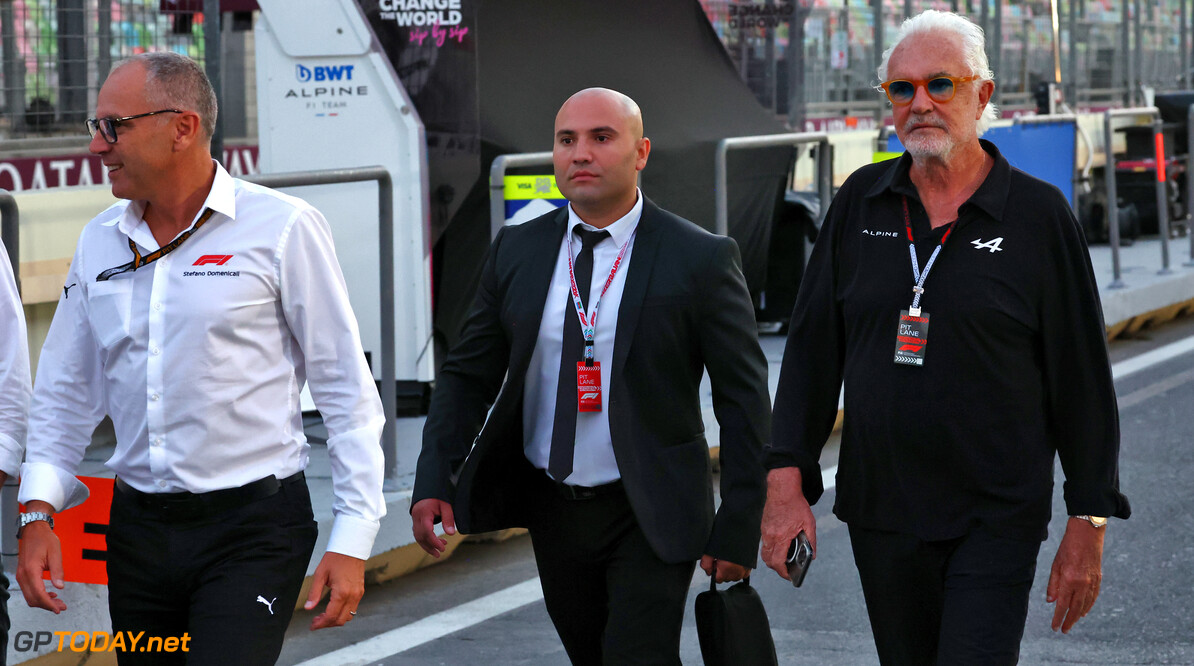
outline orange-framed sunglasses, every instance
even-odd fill
[[[923,87],[932,100],[939,103],[949,102],[955,96],[958,85],[979,79],[978,75],[964,77],[940,76],[926,80],[922,79],[910,80],[905,79],[891,80],[880,84],[879,88],[883,90],[893,105],[901,106],[910,104],[914,99],[917,88]]]

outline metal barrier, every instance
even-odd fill
[[[1194,103],[1188,108],[1187,127],[1187,161],[1185,211],[1187,221],[1187,233],[1190,239],[1190,257],[1183,265],[1194,268],[1194,213],[1191,209],[1194,205]]]
[[[244,177],[246,181],[273,188],[310,186],[374,181],[378,182],[379,224],[379,258],[381,325],[381,398],[385,420],[381,443],[384,455],[386,492],[398,490],[397,479],[396,384],[394,303],[395,299],[394,269],[393,186],[391,174],[384,166],[261,174]]]
[[[494,159],[490,169],[490,199],[491,239],[495,238],[499,230],[504,226],[506,218],[505,212],[504,181],[506,170],[510,168],[552,164],[552,151],[544,152],[500,155]]]
[[[728,236],[727,152],[732,149],[759,148],[789,145],[797,146],[816,142],[818,163],[817,172],[818,191],[820,198],[820,220],[824,220],[832,194],[832,163],[828,135],[822,132],[809,132],[807,133],[796,133],[725,138],[718,142],[715,155],[715,190],[716,206],[715,233]]]
[[[1113,148],[1112,118],[1116,117],[1148,115],[1152,117],[1155,135],[1161,133],[1160,111],[1155,107],[1136,107],[1121,109],[1110,109],[1104,112],[1104,146],[1106,157],[1104,165],[1107,201],[1104,207],[1111,248],[1113,272],[1113,281],[1107,286],[1112,289],[1125,287],[1121,279],[1121,268],[1119,255],[1120,241],[1115,163]],[[1169,225],[1165,182],[1159,177],[1164,167],[1164,154],[1157,155],[1157,168],[1158,178],[1156,184],[1158,227],[1161,239],[1162,259],[1162,268],[1157,274],[1167,274],[1171,272],[1169,266]]]
[[[20,288],[19,245],[19,210],[15,199],[9,191],[0,189],[0,237],[7,251],[19,292]]]
[[[16,477],[7,477],[0,492],[0,549],[9,573],[15,572],[15,564],[18,547],[14,527],[16,523],[18,508],[17,494],[18,484]],[[19,292],[20,288],[19,239],[19,213],[16,201],[12,194],[6,190],[0,189],[0,235],[9,257]]]

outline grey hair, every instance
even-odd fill
[[[955,13],[935,10],[927,10],[920,14],[905,20],[901,25],[894,44],[883,52],[877,72],[880,82],[887,81],[887,72],[889,60],[892,54],[905,39],[914,35],[939,32],[955,35],[961,39],[964,62],[971,75],[978,75],[981,81],[994,81],[995,77],[990,67],[985,48],[985,36],[982,28],[966,18]],[[977,135],[982,136],[998,116],[997,107],[989,101],[977,123]]]
[[[200,118],[202,135],[209,140],[214,133],[218,111],[216,94],[204,70],[192,59],[174,52],[162,51],[135,55],[119,63],[112,71],[134,63],[140,63],[146,70],[146,80],[145,93],[147,101],[156,108],[169,108],[196,112]]]

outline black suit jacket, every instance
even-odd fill
[[[651,546],[667,562],[694,561],[704,553],[752,568],[755,564],[766,478],[760,459],[762,446],[769,438],[770,414],[766,362],[758,342],[753,310],[734,240],[712,234],[645,201],[629,265],[615,333],[608,408],[613,450],[632,509]],[[424,431],[412,503],[431,497],[451,502],[458,528],[466,534],[527,525],[529,476],[537,474],[524,455],[522,407],[526,371],[536,343],[546,297],[568,218],[566,207],[518,226],[502,228],[491,247],[473,306],[460,339],[441,368]],[[706,367],[711,378],[715,414],[720,425],[721,505],[715,516],[710,463],[699,398],[699,385]]]

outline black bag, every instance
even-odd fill
[[[713,574],[710,578],[710,590],[698,594],[695,603],[695,613],[701,652],[706,666],[778,666],[778,661],[767,615],[761,599],[749,582],[749,577],[723,591],[716,588],[716,560]]]

